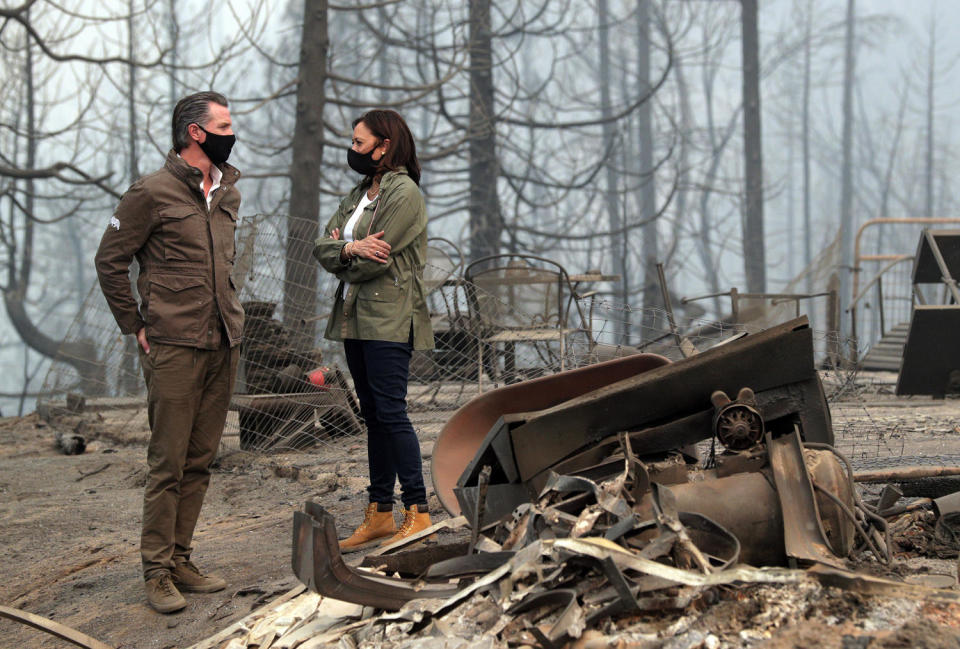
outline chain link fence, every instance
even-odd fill
[[[677,360],[694,350],[702,351],[741,334],[755,332],[794,316],[796,305],[757,300],[751,320],[738,322],[699,319],[681,313],[673,316],[663,309],[639,309],[607,298],[601,282],[589,283],[591,275],[558,287],[544,281],[514,282],[511,273],[529,276],[530,268],[513,265],[494,285],[466,281],[456,246],[444,240],[432,240],[424,273],[436,344],[435,350],[414,353],[408,396],[409,412],[416,428],[436,432],[455,410],[483,390],[629,354],[650,351]],[[318,332],[304,345],[302,333],[282,317],[285,232],[267,217],[246,218],[239,231],[235,280],[247,313],[238,380],[225,432],[226,439],[237,438],[240,448],[255,452],[321,448],[346,437],[363,435],[362,421],[339,343],[326,340]],[[69,408],[70,394],[145,429],[145,392],[133,336],[121,336],[98,286],[94,285],[64,339],[88,342],[89,358],[55,362],[46,377],[40,411]],[[838,448],[859,463],[910,452],[909,436],[925,433],[916,425],[886,414],[896,376],[891,374],[863,374],[831,362],[831,350],[848,345],[836,332],[816,327],[825,321],[822,303],[809,299],[800,310],[809,311],[815,334],[815,356],[831,406]],[[337,287],[336,279],[323,271],[315,289],[317,314],[300,318],[321,333]],[[506,335],[492,328],[483,309],[509,315],[513,324]],[[942,440],[952,442],[947,431]]]

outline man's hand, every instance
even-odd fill
[[[145,328],[141,328],[136,334],[136,338],[138,343],[148,356],[150,352],[150,346],[147,340],[145,332]]]

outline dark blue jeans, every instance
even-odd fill
[[[424,485],[419,441],[407,415],[406,398],[412,344],[381,341],[346,339],[344,344],[347,363],[354,382],[362,413],[368,432],[369,502],[393,504],[394,488],[398,478],[401,486],[401,500],[406,509],[415,504],[426,512],[426,490]]]

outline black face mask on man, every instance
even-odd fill
[[[204,142],[198,142],[200,147],[213,164],[221,164],[227,161],[236,140],[236,136],[232,134],[228,135],[223,135],[212,133],[208,131],[198,124],[198,126],[207,136]]]
[[[362,154],[355,151],[352,148],[348,149],[347,156],[348,165],[356,172],[365,176],[374,176],[378,172],[379,166],[379,161],[373,160],[372,155],[374,151],[377,147],[373,147],[369,152]]]

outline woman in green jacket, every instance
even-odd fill
[[[400,114],[389,110],[371,110],[356,120],[347,164],[364,177],[343,199],[313,251],[321,266],[341,280],[325,334],[328,339],[342,340],[368,434],[369,500],[361,526],[339,545],[344,552],[395,542],[430,526],[418,439],[406,413],[406,396],[411,352],[434,347],[423,283],[423,270],[427,243],[425,202],[419,188],[420,168],[412,135]],[[398,529],[393,517],[394,487],[399,479],[405,518]]]

